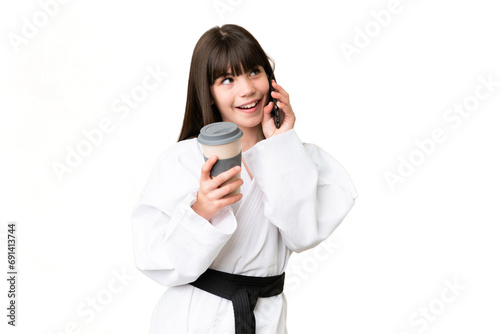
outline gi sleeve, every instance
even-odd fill
[[[264,213],[271,223],[278,227],[285,244],[290,250],[298,252],[311,248],[327,238],[341,222],[353,206],[357,193],[345,169],[332,157],[316,145],[302,143],[293,128],[286,132],[259,142],[243,154],[248,165],[264,195]]]
[[[197,190],[199,186],[199,176],[203,159],[194,152],[195,158],[191,159],[189,150],[185,143],[182,150],[171,150],[164,154],[151,174],[138,204],[132,214],[132,227],[135,262],[138,269],[151,278],[161,284],[167,286],[172,286],[190,283],[198,278],[209,267],[236,229],[236,220],[230,208],[224,208],[209,222],[194,212],[190,206],[196,201]]]

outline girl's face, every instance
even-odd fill
[[[261,65],[256,68],[246,73],[236,76],[230,73],[226,73],[215,80],[214,84],[210,88],[212,98],[222,117],[223,121],[227,121],[235,123],[241,128],[251,128],[260,125],[264,115],[263,110],[268,102],[269,84],[266,73]]]

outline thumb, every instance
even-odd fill
[[[211,180],[211,178],[210,173],[212,168],[218,159],[219,158],[215,155],[212,155],[202,166],[201,172],[200,181],[204,181]]]
[[[274,104],[271,100],[264,108],[264,115],[263,120],[264,122],[272,118],[271,113],[273,109],[274,105]]]

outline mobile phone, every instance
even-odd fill
[[[267,75],[269,83],[269,88],[270,86],[269,93],[269,97],[268,101],[272,101],[273,103],[273,109],[271,112],[272,117],[273,115],[275,125],[277,129],[279,129],[281,125],[280,118],[280,110],[278,106],[277,105],[277,99],[276,99],[271,96],[271,92],[274,91],[273,86],[272,88],[271,76]]]

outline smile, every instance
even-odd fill
[[[256,110],[256,108],[260,102],[260,100],[255,100],[247,104],[236,107],[238,109],[244,112],[252,112]]]

